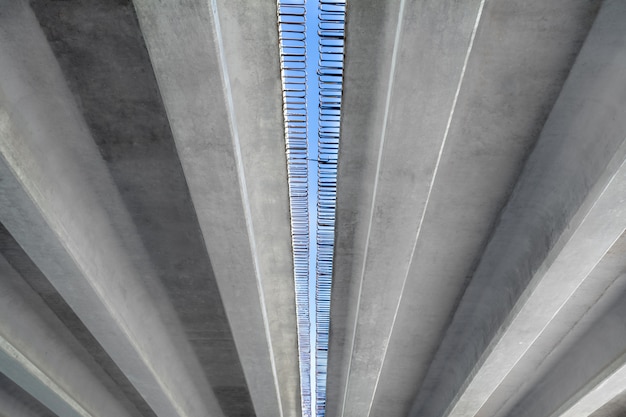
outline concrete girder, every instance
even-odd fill
[[[624,415],[626,412],[626,407],[625,396],[626,395],[622,394],[606,404],[593,413],[588,416],[591,417],[618,417]]]
[[[32,398],[29,394],[16,385],[4,375],[0,375],[0,415],[15,417],[58,417],[53,413],[37,401]]]
[[[28,406],[19,401],[14,397],[8,394],[3,390],[0,389],[0,415],[15,417],[39,417],[42,415],[39,413],[33,412]]]
[[[339,152],[335,258],[333,274],[327,386],[326,415],[330,417],[342,417],[350,369],[347,364],[351,357],[359,295],[359,282],[351,277],[360,273],[364,258],[367,230],[367,209],[371,203],[377,167],[376,156],[380,147],[380,136],[372,132],[381,132],[383,121],[380,115],[384,114],[386,96],[391,77],[389,70],[394,48],[400,5],[400,1],[369,1],[349,4],[349,17],[346,24],[347,44],[349,51],[345,56],[344,87],[341,144]],[[352,179],[356,185],[343,186],[346,177]],[[354,112],[347,111],[354,105],[360,105],[359,110]],[[367,95],[353,97],[356,92]]]
[[[347,27],[346,66],[344,77],[344,96],[341,145],[339,158],[336,249],[332,297],[327,416],[369,416],[403,290],[435,173],[439,153],[445,141],[446,126],[462,71],[468,45],[481,1],[471,1],[447,15],[446,30],[434,30],[439,22],[431,19],[447,7],[443,2],[367,2],[350,5]],[[414,70],[418,63],[436,60],[440,50],[451,51],[448,65],[442,68],[425,67],[426,76],[415,79]],[[423,133],[416,139],[414,131]]]
[[[587,34],[598,6],[594,3],[577,0],[559,0],[548,5],[540,1],[509,1],[485,2],[477,27],[473,46],[467,59],[455,104],[451,111],[446,141],[440,159],[403,291],[372,406],[371,415],[407,416],[452,315],[496,224],[498,216],[505,204],[526,160],[555,101],[584,38]],[[446,53],[441,53],[426,62],[436,70],[446,65]],[[406,71],[425,75],[424,64],[417,63],[417,71],[408,65]],[[428,133],[427,129],[413,131],[415,139]],[[457,2],[453,7],[462,8]]]
[[[497,417],[508,417],[512,411],[546,377],[568,351],[572,349],[589,329],[594,326],[626,291],[626,277],[623,273],[626,268],[626,260],[623,255],[626,251],[626,234],[622,234],[583,283],[578,287],[568,302],[559,311],[520,360],[518,365],[511,370],[475,416],[480,417],[486,416]]]
[[[485,404],[497,409],[519,386],[506,381],[518,365],[525,373],[514,372],[519,381],[532,375],[535,368],[527,364],[542,360],[537,356],[559,343],[559,337],[544,334],[560,311],[570,303],[579,288],[584,285],[586,302],[568,311],[571,317],[582,317],[606,289],[613,277],[589,284],[590,274],[626,229],[626,213],[623,209],[626,149],[623,133],[626,129],[625,100],[621,80],[626,62],[625,33],[622,24],[626,10],[620,2],[605,2],[596,20],[504,211],[443,341],[410,415],[437,416],[483,415]],[[542,349],[536,349],[538,344],[545,344]]]
[[[141,262],[143,250],[131,221],[97,149],[66,85],[65,80],[33,13],[24,2],[4,1],[0,12],[0,69],[3,75],[0,81],[0,114],[2,130],[0,169],[3,180],[0,185],[0,219],[28,255],[45,275],[157,414],[184,417],[207,415],[219,417],[222,413],[198,365],[166,296],[148,267],[149,261]]]
[[[98,378],[102,376],[95,373],[97,365],[58,318],[53,314],[43,301],[22,279],[4,258],[0,256],[0,317],[0,371],[59,416],[78,417],[90,417],[116,415],[121,417],[137,415],[136,411],[125,408],[105,387]],[[13,416],[20,413],[6,411],[6,407],[12,407],[7,393],[1,390],[0,401],[0,414]]]
[[[290,238],[288,195],[278,44],[276,2],[220,1],[203,2],[188,0],[169,6],[146,0],[134,1],[195,208],[257,416],[262,417],[294,417],[300,415],[295,296]]]
[[[337,242],[331,327],[328,415],[407,415],[460,296],[517,178],[565,78],[597,6],[582,1],[563,1],[547,11],[542,1],[506,2],[396,2],[351,4],[348,25],[344,102],[338,183]],[[517,82],[510,82],[512,68],[525,67]],[[552,25],[546,30],[542,22],[527,17],[545,15]],[[533,60],[537,53],[543,59]]]
[[[626,356],[623,351],[626,346],[626,330],[623,318],[626,314],[626,300],[623,292],[610,309],[605,309],[601,317],[589,324],[586,332],[574,340],[569,348],[561,354],[558,360],[534,386],[527,394],[507,415],[511,417],[537,416],[556,417],[572,417],[592,414],[621,395],[626,391]]]

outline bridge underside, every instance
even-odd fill
[[[619,417],[626,411],[626,163],[626,4],[611,0],[467,0],[361,0],[348,3],[326,415],[330,417]],[[0,397],[0,415],[94,417],[301,417],[293,270],[276,7],[275,0],[78,1],[0,0]]]

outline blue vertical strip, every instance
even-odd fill
[[[307,75],[306,68],[306,49],[305,0],[278,0],[279,35],[281,64],[281,72],[283,87],[283,103],[288,173],[294,267],[299,360],[301,385],[302,413],[304,417],[310,417],[312,412],[312,392],[309,378],[312,373],[311,362],[312,353],[311,344],[311,330],[309,292],[310,227],[309,222],[309,193],[306,86]]]
[[[344,48],[345,0],[278,0],[278,9],[286,143],[287,151],[295,279],[302,406],[303,417],[321,417],[325,415],[331,292],[333,265],[337,168],[339,140]]]
[[[320,92],[318,78],[320,61],[318,28],[319,22],[319,0],[306,0],[306,50],[307,84],[306,88],[307,112],[307,129],[309,170],[308,185],[310,191],[309,196],[309,231],[310,235],[309,270],[309,304],[311,349],[312,353],[310,366],[312,371],[310,377],[312,407],[315,407],[315,400],[317,396],[317,357],[316,353],[317,349],[317,249],[318,213],[318,183],[319,177],[318,144],[319,120],[320,116],[319,99]],[[317,415],[314,408],[312,414]]]
[[[339,145],[345,34],[345,19],[346,5],[345,0],[319,0],[319,22],[318,26],[319,44],[319,68],[318,72],[319,102],[318,158],[319,163],[317,191],[317,230],[316,243],[317,247],[316,306],[316,389],[315,404],[317,417],[325,417],[326,393],[326,380],[327,376],[331,297],[336,209],[337,175],[337,166]]]

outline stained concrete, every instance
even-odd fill
[[[294,416],[300,415],[293,268],[290,238],[288,194],[278,49],[276,2],[214,1],[201,4],[188,0],[175,5],[160,5],[148,0],[135,1],[141,24],[205,242],[212,264],[256,412],[259,417]]]
[[[590,417],[618,417],[623,416],[626,412],[626,393],[617,397],[613,400],[609,402],[592,414],[591,413]]]
[[[624,230],[624,214],[620,208],[623,194],[623,164],[625,153],[623,117],[613,115],[623,109],[623,93],[614,87],[623,72],[622,35],[616,22],[605,17],[611,8],[605,4],[582,49],[505,209],[437,354],[413,411],[417,415],[461,415],[478,412],[486,399],[542,331],[585,279]],[[599,72],[603,74],[602,79],[594,76]],[[465,341],[461,350],[459,340]]]
[[[421,1],[349,2],[338,198],[337,247],[333,290],[327,416],[403,417],[413,415],[481,417],[583,415],[612,416],[620,412],[624,376],[623,295],[626,289],[624,274],[623,175],[622,58],[624,47],[619,24],[620,2],[607,0],[590,33],[600,1]],[[30,292],[39,307],[22,305],[25,319],[45,310],[61,329],[44,347],[54,356],[71,341],[82,352],[83,373],[72,360],[40,361],[34,369],[52,369],[40,378],[4,354],[1,366],[30,391],[12,405],[46,402],[64,416],[91,407],[90,415],[229,416],[300,416],[295,319],[275,2],[225,1],[48,2],[32,0],[33,16],[24,2],[5,2],[0,10],[0,188],[0,250],[16,280],[26,282],[11,300]],[[93,398],[113,398],[104,405],[93,407]],[[75,403],[62,392],[77,394]],[[34,334],[34,324],[21,335]]]
[[[35,17],[27,6],[18,2],[2,8],[3,15],[1,51],[2,79],[0,83],[2,118],[2,222],[23,249],[59,292],[156,413],[182,416],[200,414],[222,415],[221,411],[167,297],[158,281],[127,210],[66,84],[63,74]]]
[[[79,107],[125,205],[135,225],[152,264],[165,288],[207,377],[216,391],[221,407],[227,415],[249,417],[254,412],[241,366],[197,220],[148,54],[131,1],[107,3],[86,0],[77,2],[31,1],[31,5],[43,29]]]
[[[129,404],[128,409],[135,408],[142,417],[151,417],[156,415],[119,368],[85,326],[79,318],[37,267],[5,228],[0,224],[0,252],[6,261],[45,303],[52,314],[56,315],[65,326],[104,372],[99,377],[100,382],[117,397],[118,401]]]
[[[275,2],[248,8],[232,3],[220,5],[225,29],[217,38],[180,38],[170,32],[171,41],[208,51],[215,64],[227,57],[230,66],[240,73],[250,64],[250,55],[236,52],[250,49],[263,69],[241,84],[238,78],[227,96],[223,93],[222,67],[209,72],[205,80],[217,87],[208,110],[216,123],[191,121],[205,131],[197,149],[191,149],[182,141],[184,174],[169,126],[177,126],[176,108],[170,103],[166,112],[157,85],[150,60],[131,2],[31,2],[46,39],[23,2],[3,10],[11,19],[4,42],[6,127],[3,148],[5,174],[3,224],[24,252],[12,248],[14,260],[48,304],[85,345],[128,398],[146,415],[296,415],[300,414],[295,315],[277,39]],[[212,187],[210,204],[227,218],[207,218],[205,196],[196,189],[193,201],[186,185],[206,181],[205,162],[190,167],[189,150],[197,157],[205,149],[202,139],[226,141],[227,159],[214,152],[211,175],[234,193],[230,201],[222,187]],[[205,23],[218,22],[216,9],[190,2],[186,10],[195,19],[204,12]],[[220,163],[234,156],[250,166],[238,173],[220,170]],[[267,78],[271,92],[257,90],[255,100],[249,100],[248,87],[256,86],[261,77]],[[239,135],[232,139],[229,132],[237,115],[253,114],[256,108],[261,111],[248,121],[240,115]],[[261,34],[267,39],[262,50],[247,40]],[[217,280],[209,256],[219,257]],[[186,27],[206,35],[208,28],[203,25]],[[239,185],[248,182],[251,187],[239,197]],[[19,47],[25,48],[24,59],[17,58]],[[238,24],[245,26],[249,32],[234,30]],[[220,124],[225,134],[214,136]],[[236,266],[247,262],[245,272]],[[193,116],[204,110],[191,108]]]
[[[513,367],[484,404],[477,415],[484,416],[504,417],[510,415],[512,409],[557,366],[564,354],[578,344],[584,334],[595,325],[626,292],[626,277],[623,273],[626,269],[626,260],[623,255],[626,248],[626,234],[622,234],[589,275],[574,292],[566,304],[562,306],[551,321],[536,338],[535,342],[529,346],[519,362],[519,366]]]
[[[53,413],[25,391],[4,375],[0,373],[0,414],[13,417],[55,417],[57,416]]]
[[[517,180],[595,16],[599,3],[574,1],[552,8],[541,2],[501,2],[474,2],[408,2],[386,3],[385,9],[354,3],[349,8],[343,118],[338,185],[338,223],[330,350],[332,392],[328,401],[328,415],[407,416],[451,318]],[[385,33],[386,37],[375,41],[362,32],[366,28],[376,34]]]
[[[133,406],[120,395],[118,388],[107,380],[107,376],[95,363],[84,347],[73,337],[68,329],[19,275],[4,258],[0,256],[0,270],[2,277],[0,296],[0,314],[3,318],[0,327],[0,367],[5,375],[49,409],[59,415],[78,417],[103,416],[111,414],[128,417],[139,416]]]
[[[623,319],[626,312],[626,299],[622,296],[580,336],[569,347],[562,352],[558,361],[549,370],[517,404],[507,415],[517,417],[542,415],[571,417],[592,415],[602,409],[604,405],[616,401],[625,392],[626,370],[626,358],[624,354],[626,327]]]

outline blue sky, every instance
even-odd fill
[[[292,240],[294,247],[294,259],[302,399],[304,417],[316,416],[321,417],[325,415],[325,402],[332,261],[334,246],[334,234],[337,162],[339,134],[339,108],[341,101],[345,0],[278,0],[281,41],[281,61],[285,107],[286,134],[292,221]]]
[[[319,24],[319,2],[310,0],[306,2],[306,66],[307,82],[306,91],[307,113],[307,147],[308,161],[309,219],[309,284],[310,330],[311,352],[316,352],[317,348],[317,304],[316,300],[317,250],[317,214],[319,169],[318,156],[319,106],[319,87],[318,82],[319,58],[319,37],[317,28]],[[311,354],[311,370],[310,377],[312,404],[317,396],[316,370],[317,366],[316,355]]]

